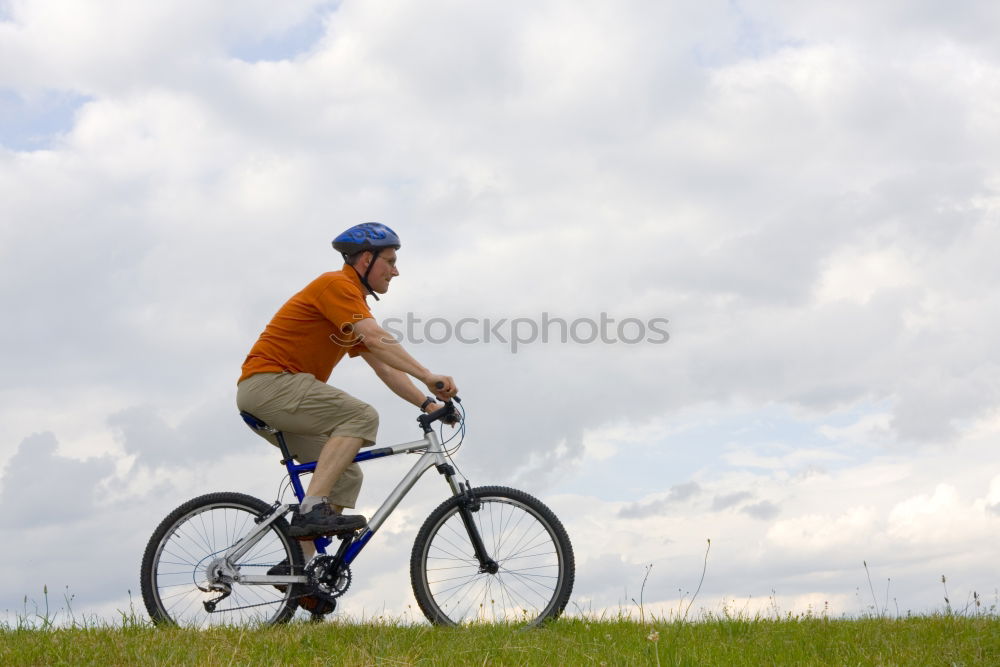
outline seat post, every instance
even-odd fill
[[[275,437],[282,455],[282,460],[281,462],[283,465],[294,460],[294,456],[289,451],[282,432],[277,430],[273,430],[272,433]]]
[[[285,440],[282,432],[248,412],[242,410],[240,414],[246,424],[252,429],[256,431],[264,431],[273,435],[277,442],[282,455],[281,463],[286,466],[294,490],[300,501],[304,496],[304,490],[299,479],[299,474],[291,469],[294,464],[294,456],[290,451]]]
[[[305,490],[300,480],[300,473],[291,469],[294,463],[292,457],[289,453],[281,432],[277,432],[276,435],[283,457],[282,463],[287,467],[289,480],[297,499],[301,502],[305,495]]]
[[[300,473],[292,469],[294,462],[294,455],[290,453],[286,443],[282,432],[274,429],[272,432],[276,439],[280,450],[282,454],[282,463],[287,469],[290,482],[297,499],[301,502],[305,495],[305,490],[300,480]]]

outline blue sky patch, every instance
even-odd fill
[[[569,492],[582,486],[593,489],[596,496],[609,501],[636,501],[649,494],[690,482],[698,474],[708,470],[715,475],[740,469],[766,475],[766,470],[753,465],[732,464],[726,457],[738,447],[761,457],[784,457],[797,451],[829,452],[830,458],[820,456],[815,465],[830,470],[861,464],[881,453],[849,442],[833,442],[820,431],[825,427],[846,427],[887,409],[887,401],[862,404],[840,412],[811,418],[795,415],[789,408],[779,405],[738,412],[722,410],[678,417],[678,422],[689,424],[655,442],[636,443],[633,447],[621,446],[616,456],[585,467],[555,485],[556,492]],[[794,465],[806,465],[804,461]]]
[[[92,98],[68,91],[47,91],[26,96],[12,90],[0,88],[0,145],[12,150],[23,151],[43,150],[50,147],[54,139],[70,131],[74,125],[75,115],[78,109]]]
[[[240,60],[251,63],[266,61],[274,61],[291,60],[309,51],[322,37],[325,31],[324,20],[329,13],[336,10],[338,3],[332,3],[331,7],[315,11],[304,20],[281,33],[270,35],[259,41],[234,45],[230,51],[230,55]]]

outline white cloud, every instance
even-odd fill
[[[955,487],[942,482],[936,486],[932,493],[923,493],[897,503],[889,513],[887,530],[890,536],[903,542],[937,548],[944,544],[968,540],[992,529],[992,518],[984,512],[982,500],[968,505],[964,504]]]
[[[843,512],[832,515],[808,514],[791,519],[777,521],[768,529],[767,538],[777,547],[797,556],[807,556],[855,546],[877,530],[876,517],[873,509],[863,506],[847,507]]]
[[[849,458],[844,454],[839,452],[820,449],[811,449],[800,447],[794,447],[785,445],[773,448],[778,455],[762,455],[758,448],[733,448],[725,455],[724,460],[731,465],[742,467],[753,467],[784,470],[791,468],[803,468],[807,466],[839,461]]]
[[[890,249],[865,253],[855,248],[849,248],[842,252],[839,257],[830,259],[830,264],[820,280],[819,299],[826,301],[841,299],[855,300],[863,304],[868,302],[878,290],[906,287],[915,283],[915,271],[901,254]]]
[[[893,438],[890,413],[881,412],[863,416],[856,421],[845,426],[832,426],[826,425],[819,428],[817,431],[832,441],[839,441],[845,443],[857,443],[864,446],[875,447],[885,447],[892,444]]]
[[[581,563],[579,599],[612,606],[637,590],[645,563],[655,562],[649,589],[666,606],[697,580],[706,537],[714,539],[706,600],[764,600],[774,587],[784,604],[830,604],[850,611],[860,559],[881,563],[917,607],[932,609],[937,595],[920,583],[947,567],[987,580],[987,564],[958,554],[987,552],[978,536],[996,521],[999,498],[987,443],[996,434],[997,249],[1000,60],[983,3],[958,3],[946,13],[907,5],[795,7],[758,2],[677,7],[625,2],[612,7],[564,2],[490,8],[401,1],[382,3],[117,3],[11,3],[0,27],[1,77],[11,113],[30,114],[30,100],[66,93],[78,102],[51,135],[0,147],[0,295],[5,311],[0,413],[6,428],[4,494],[22,488],[10,472],[32,455],[122,501],[102,509],[127,529],[124,550],[93,548],[108,572],[132,572],[150,520],[191,495],[246,482],[267,498],[277,479],[270,451],[237,421],[232,400],[240,361],[271,313],[314,275],[335,265],[328,239],[355,221],[381,218],[402,233],[401,278],[376,309],[378,316],[467,317],[667,317],[670,341],[664,345],[532,344],[512,356],[505,345],[412,345],[424,364],[456,375],[470,412],[470,439],[459,462],[476,483],[509,482],[550,499],[571,527]],[[411,416],[359,366],[347,364],[334,379],[379,406],[388,440],[411,438]],[[354,588],[357,604],[406,608],[406,585],[386,574]],[[135,582],[113,575],[77,598],[104,610]],[[396,568],[413,525],[400,525],[372,562]],[[26,573],[13,563],[0,600],[21,599]],[[53,434],[33,451],[22,444],[39,431]],[[98,500],[95,489],[71,487],[70,496]],[[217,461],[212,477],[199,472],[202,457]],[[391,484],[392,473],[373,473],[371,483]],[[54,549],[46,571],[62,571]]]

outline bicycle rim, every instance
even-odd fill
[[[283,592],[271,585],[244,585],[233,582],[231,594],[218,602],[214,612],[206,610],[204,603],[219,598],[220,592],[201,590],[209,588],[208,566],[221,554],[256,527],[255,520],[262,510],[229,501],[207,503],[192,509],[178,518],[163,533],[159,540],[147,575],[151,580],[154,600],[154,620],[170,622],[181,626],[202,628],[223,625],[271,624],[286,621],[294,612],[294,601],[290,600],[293,586],[287,586]],[[236,564],[241,574],[266,574],[269,568],[283,561],[301,564],[301,550],[273,523],[271,527],[261,538]]]
[[[540,502],[524,493],[512,492],[479,495],[480,509],[472,514],[488,552],[500,566],[496,574],[482,572],[455,502],[430,525],[420,551],[418,602],[432,621],[445,624],[490,623],[512,623],[532,625],[559,614],[566,604],[573,578],[572,551],[562,526]]]

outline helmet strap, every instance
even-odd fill
[[[372,254],[372,258],[363,276],[352,266],[357,274],[363,285],[374,298],[377,302],[379,298],[368,282],[368,278],[371,271],[378,256],[382,249],[380,248],[377,248],[369,250]]]

